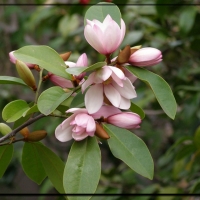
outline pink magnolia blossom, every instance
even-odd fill
[[[143,67],[144,66],[152,66],[157,64],[161,62],[162,60],[162,55],[161,51],[155,48],[149,47],[145,47],[147,48],[142,48],[138,50],[131,55],[129,59],[129,63],[135,66]]]
[[[113,53],[119,46],[124,38],[125,32],[126,27],[124,22],[121,18],[121,27],[112,19],[110,15],[107,15],[103,22],[103,23],[95,19],[91,21],[87,19],[86,18],[87,24],[84,30],[84,34],[87,41],[92,47],[100,53],[105,55]]]
[[[65,142],[71,140],[72,138],[77,141],[83,140],[84,139],[89,136],[93,137],[96,129],[96,125],[93,117],[89,115],[86,109],[78,108],[72,108],[65,112],[69,113],[73,113],[72,115],[65,120],[57,127],[55,131],[55,135],[58,140],[62,142]]]
[[[50,72],[48,73],[49,77],[49,78],[54,84],[59,86],[63,88],[73,88],[74,86],[71,81],[59,76],[55,75]],[[87,56],[84,52],[78,59],[76,63],[69,61],[67,61],[64,63],[70,67],[84,67],[88,66],[88,61]],[[84,72],[77,76],[76,77],[75,75],[76,79],[80,80],[80,83],[78,84],[82,84],[84,80],[85,79],[83,79],[86,73]]]
[[[108,117],[107,119],[107,123],[109,123],[116,126],[127,129],[133,129],[141,127],[138,125],[141,123],[141,119],[139,115],[135,113],[129,112],[123,112],[121,113],[115,114]]]
[[[17,59],[15,57],[13,53],[15,52],[13,51],[9,53],[9,57],[11,62],[15,64]],[[35,64],[25,63],[29,68],[34,68]]]
[[[116,107],[123,109],[129,109],[130,105],[130,99],[134,98],[137,96],[135,90],[135,89],[131,82],[124,74],[119,68],[111,66],[105,66],[100,69],[90,74],[88,78],[82,85],[82,92],[84,92],[87,87],[90,86],[85,95],[85,104],[86,108],[90,114],[97,112],[101,107],[103,105],[104,99],[104,94],[110,102],[110,103]]]

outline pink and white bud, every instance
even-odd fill
[[[83,53],[78,59],[76,63],[70,61],[66,61],[65,64],[70,67],[87,67],[88,65],[88,59],[86,53]],[[82,73],[77,76],[74,76],[81,81],[84,77],[86,74],[86,72],[84,72]]]
[[[49,72],[49,74],[48,72],[49,78],[51,81],[52,82],[56,85],[61,87],[64,88],[72,88],[74,87],[71,81],[59,76],[53,74]]]
[[[107,118],[107,122],[111,124],[122,128],[129,129],[135,129],[140,127],[141,119],[139,115],[135,113],[129,112],[124,112],[120,113],[110,116]]]
[[[13,53],[15,52],[13,51],[9,53],[9,57],[11,62],[14,64],[16,64],[17,59],[15,57]],[[25,63],[29,68],[34,68],[35,64]]]
[[[103,23],[95,19],[91,21],[87,19],[86,18],[87,24],[84,30],[84,34],[87,41],[92,47],[100,53],[105,55],[113,53],[119,46],[124,38],[126,27],[124,22],[121,18],[121,27],[112,19],[110,15],[107,15],[103,22]]]
[[[161,62],[162,60],[162,55],[161,51],[155,48],[149,47],[145,47],[147,48],[142,48],[138,50],[131,55],[129,59],[129,63],[135,66],[143,67],[146,66],[152,66],[157,64]]]
[[[69,113],[73,113],[72,115],[65,120],[59,125],[57,127],[55,131],[55,136],[59,141],[64,142],[71,140],[72,138],[77,141],[83,140],[84,139],[89,136],[92,137],[94,136],[96,129],[96,125],[95,121],[93,117],[89,115],[86,109],[76,108],[72,108],[65,112]]]

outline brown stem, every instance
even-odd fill
[[[15,140],[11,142],[9,141],[10,142],[0,144],[0,146],[9,145],[13,143],[19,142],[20,141],[24,141],[24,138],[20,138],[22,139]]]
[[[111,64],[110,54],[105,55],[106,57],[106,62],[108,65]]]
[[[10,138],[15,136],[17,133],[18,132],[22,129],[38,120],[41,118],[45,117],[45,115],[43,114],[41,114],[37,116],[28,120],[28,121],[23,124],[15,129],[13,131],[6,135],[1,138],[0,139],[0,143]]]

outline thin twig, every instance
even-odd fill
[[[27,126],[33,123],[41,118],[46,117],[44,114],[41,114],[35,117],[30,119],[20,126],[13,130],[13,131],[6,135],[1,138],[0,139],[0,143],[10,138],[15,136],[17,133],[18,132]]]

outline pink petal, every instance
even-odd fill
[[[88,79],[84,82],[82,83],[81,88],[83,94],[85,90],[85,89],[90,86],[90,85],[94,83],[94,80],[95,72],[91,73],[88,77]]]
[[[110,84],[108,85],[104,85],[104,92],[109,101],[116,107],[119,107],[121,99],[121,97],[118,91]]]
[[[89,115],[84,113],[79,113],[81,114],[77,114],[75,118],[76,124],[79,126],[86,128],[88,121],[90,117]]]
[[[87,127],[86,128],[86,132],[89,134],[87,135],[94,136],[94,133],[96,129],[96,124],[93,118],[93,117],[90,116],[88,119]]]
[[[121,36],[119,40],[119,44],[117,45],[120,45],[123,40],[125,35],[126,27],[124,22],[121,18]]]
[[[127,99],[122,96],[121,95],[121,99],[120,103],[119,108],[122,109],[126,110],[130,108],[131,104],[129,99]]]
[[[124,73],[127,78],[132,82],[130,83],[134,83],[137,79],[137,77],[130,72],[125,68],[124,69]]]
[[[84,66],[88,66],[88,61],[87,56],[84,52],[78,59],[76,65],[77,66],[79,67]]]
[[[70,67],[76,67],[76,63],[69,61],[65,61],[65,64]]]
[[[121,113],[121,112],[122,111],[117,108],[113,106],[107,105],[106,106],[102,106],[97,112],[92,114],[92,116],[94,119],[98,119],[102,117],[107,118],[108,116],[116,114]]]
[[[87,110],[84,108],[73,108],[69,109],[65,112],[68,113],[72,113],[76,114],[81,113],[87,113]]]
[[[74,140],[79,141],[84,139],[89,136],[88,135],[86,132],[85,132],[80,135],[75,134],[77,133],[72,133],[72,138],[73,136]]]
[[[122,96],[128,99],[131,99],[137,97],[136,90],[135,92],[135,88],[132,84],[131,82],[127,77],[126,80],[123,80],[123,87],[118,86],[117,84],[113,82],[112,84],[115,88],[120,94]]]
[[[51,81],[52,82],[56,85],[57,85],[63,88],[74,88],[74,87],[71,81],[66,79],[62,77],[56,76],[58,75],[51,74],[49,77],[49,78]]]
[[[76,134],[76,135],[80,135],[84,133],[85,132],[85,128],[81,127],[76,125],[75,127],[74,125],[74,129],[73,127],[72,132]]]
[[[91,114],[97,112],[99,110],[103,103],[103,88],[102,84],[98,84],[91,86],[88,90],[85,95],[85,102],[86,110],[87,108],[89,114]]]
[[[116,76],[120,79],[125,79],[125,76],[123,72],[121,72],[123,71],[119,69],[119,68],[111,66],[108,66]]]
[[[102,83],[102,82],[107,80],[111,75],[112,74],[112,70],[106,66],[104,66],[104,67],[96,71],[94,78],[94,82],[97,83]]]

